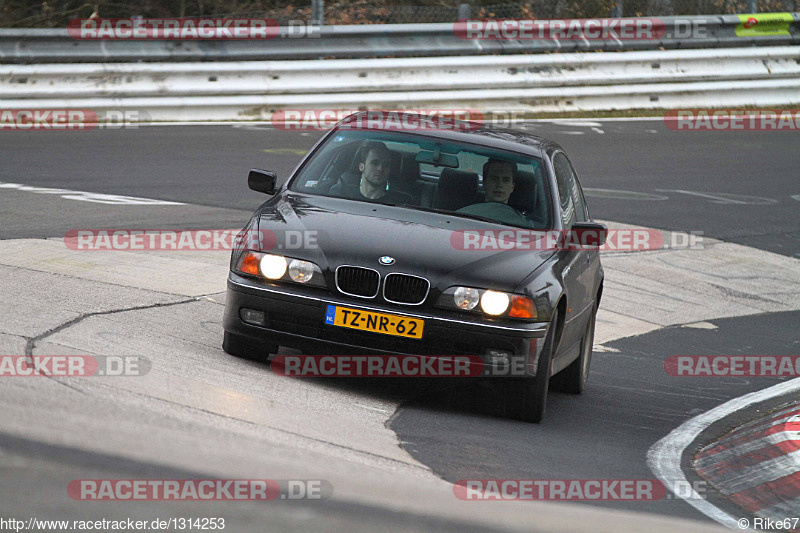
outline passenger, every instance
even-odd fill
[[[458,213],[471,214],[495,220],[502,223],[525,227],[529,225],[524,215],[507,203],[515,187],[516,164],[511,162],[497,159],[491,159],[483,166],[483,186],[485,194],[485,202],[469,205],[457,210]]]
[[[395,204],[413,204],[413,197],[405,192],[389,190],[388,183],[391,151],[380,141],[365,141],[356,153],[358,173],[352,172],[347,172],[340,178],[339,182],[330,189],[330,195],[365,201],[374,201]]]

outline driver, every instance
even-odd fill
[[[374,201],[395,204],[409,204],[413,202],[413,198],[405,192],[389,190],[388,185],[391,151],[380,141],[365,141],[356,154],[358,173],[348,172],[330,190],[330,195],[365,201]]]
[[[496,220],[502,223],[521,226],[527,226],[527,221],[521,213],[507,203],[515,187],[515,176],[517,169],[515,163],[498,159],[490,158],[483,168],[483,185],[485,193],[485,202],[467,206],[457,210],[458,213],[471,214]]]
[[[494,159],[490,159],[484,166],[483,182],[486,202],[495,202],[507,204],[510,196],[515,187],[515,181],[516,165],[510,162]]]

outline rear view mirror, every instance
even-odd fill
[[[249,172],[248,179],[248,185],[251,190],[271,195],[275,194],[276,188],[277,175],[273,172],[257,169],[253,169]]]
[[[416,154],[415,161],[419,163],[428,164],[436,166],[454,168],[458,168],[459,164],[458,158],[455,155],[443,153],[437,150],[435,151],[421,151]]]

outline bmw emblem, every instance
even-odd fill
[[[395,259],[393,257],[387,256],[383,256],[379,258],[379,262],[383,265],[391,265],[395,263]]]

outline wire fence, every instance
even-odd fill
[[[665,16],[735,14],[757,12],[795,12],[800,10],[800,0],[530,0],[526,2],[493,3],[476,0],[469,2],[454,0],[408,0],[419,5],[404,4],[402,0],[365,0],[343,1],[305,0],[290,4],[280,1],[260,0],[130,0],[126,3],[118,0],[102,0],[88,3],[84,0],[62,0],[58,2],[31,2],[27,0],[0,0],[0,27],[65,27],[69,21],[78,18],[125,18],[134,17],[155,18],[178,17],[246,17],[275,19],[281,26],[299,20],[329,25],[363,24],[448,23],[462,18],[599,18],[621,16]]]

